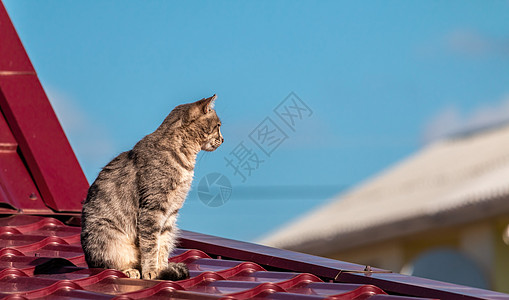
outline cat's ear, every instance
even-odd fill
[[[217,97],[215,93],[213,96],[199,101],[203,103],[200,103],[202,112],[205,114],[209,113],[214,107],[215,101]]]
[[[213,96],[208,98],[204,98],[200,100],[190,104],[189,110],[187,114],[184,118],[184,122],[189,122],[197,119],[201,116],[210,113],[210,111],[212,111],[214,104],[215,99],[216,100],[217,96],[214,94]]]

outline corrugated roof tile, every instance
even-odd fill
[[[191,278],[177,282],[135,279],[128,278],[121,272],[115,270],[87,269],[79,238],[80,228],[67,225],[52,217],[13,215],[0,219],[0,294],[7,299],[71,298],[84,299],[131,299],[169,297],[187,299],[245,299],[249,298],[272,299],[347,299],[368,298],[373,295],[387,295],[381,288],[372,285],[344,283],[327,283],[313,274],[287,271],[271,271],[256,263],[249,261],[216,258],[198,249],[188,249],[178,248],[168,260],[175,262],[185,262],[190,270]]]

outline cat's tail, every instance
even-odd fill
[[[185,279],[189,278],[189,270],[187,266],[183,263],[174,263],[170,262],[167,269],[161,271],[158,277],[158,279],[165,280],[169,280],[176,281]]]

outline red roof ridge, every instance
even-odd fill
[[[70,212],[79,213],[81,209],[81,202],[86,195],[88,183],[37,76],[2,2],[0,1],[0,66],[0,131],[0,142],[2,154],[0,158],[0,163],[4,166],[8,166],[11,173],[6,174],[4,169],[0,169],[0,201],[15,208],[11,213],[37,213],[48,214],[54,212]]]

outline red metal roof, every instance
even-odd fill
[[[183,299],[405,299],[443,298],[448,299],[509,299],[509,295],[392,273],[379,269],[273,248],[185,231],[181,235],[179,247],[169,259],[175,262],[184,262],[189,266],[191,278],[177,282],[131,279],[119,271],[87,268],[80,243],[79,213],[88,184],[6,12],[0,0],[0,258],[0,297],[8,299],[40,299],[44,298],[107,299],[174,298]]]
[[[377,295],[387,295],[383,290],[373,285],[328,283],[316,276],[308,273],[270,271],[258,264],[250,261],[223,259],[197,249],[178,249],[169,260],[176,262],[185,262],[189,266],[191,278],[177,282],[129,279],[120,271],[97,269],[87,269],[79,238],[80,228],[67,225],[54,218],[37,216],[15,215],[0,219],[0,287],[0,296],[10,296],[14,293],[29,299],[45,297],[65,297],[95,299],[107,299],[117,297],[121,299],[136,299],[148,297],[169,297],[199,299],[205,298],[216,299],[244,299],[254,297],[264,298],[309,299],[323,299],[329,297],[340,297],[344,299],[368,298]],[[401,297],[390,297],[385,298],[405,299]]]
[[[122,295],[133,299],[156,296],[165,297],[200,298],[204,296],[211,298],[249,298],[253,297],[268,298],[291,298],[295,296],[312,299],[336,296],[340,296],[346,299],[365,298],[375,295],[387,295],[383,290],[371,285],[326,283],[316,276],[311,274],[290,272],[268,271],[257,263],[239,260],[227,260],[216,258],[198,249],[177,249],[170,260],[176,262],[185,262],[190,267],[191,279],[177,282],[141,280],[128,279],[123,273],[112,270],[87,269],[79,240],[80,228],[66,225],[56,219],[48,217],[28,216],[18,215],[0,219],[0,292],[6,296],[11,293],[18,293],[26,298],[36,298],[50,296],[70,296],[74,298],[111,298]],[[67,259],[51,263],[51,258],[62,258]]]

